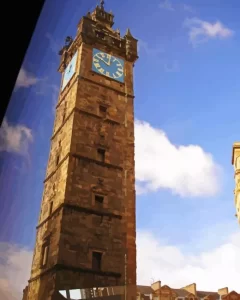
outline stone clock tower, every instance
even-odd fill
[[[36,236],[36,241],[29,284],[25,289],[23,299],[32,300],[44,300],[57,299],[57,291],[71,289],[87,289],[95,287],[127,286],[127,299],[135,299],[136,271],[136,243],[135,193],[134,142],[134,108],[133,71],[134,63],[137,59],[137,41],[128,30],[123,38],[118,30],[112,30],[114,14],[105,11],[103,0],[101,5],[80,20],[75,40],[68,36],[65,47],[60,51],[61,59],[59,71],[63,74],[57,107],[53,133],[51,140],[51,147],[44,186],[44,190]]]

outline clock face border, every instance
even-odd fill
[[[100,50],[96,48],[93,48],[92,55],[92,71],[105,77],[119,82],[124,84],[125,79],[124,72],[125,64],[124,60],[120,58]],[[103,59],[103,60],[99,59],[99,55]],[[111,65],[109,66],[108,67],[108,63],[111,62]],[[106,57],[102,57],[102,54],[105,56]]]
[[[62,86],[62,90],[61,88],[62,92],[66,86],[71,79],[75,73],[76,69],[76,65],[78,53],[78,49],[73,56],[71,60],[65,70],[63,77]]]

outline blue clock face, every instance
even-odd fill
[[[77,57],[77,51],[72,58],[70,62],[65,70],[63,78],[62,89],[63,90],[74,74],[75,73]]]
[[[92,70],[95,72],[105,76],[123,83],[124,81],[124,60],[111,55],[94,48],[93,50],[92,65]]]

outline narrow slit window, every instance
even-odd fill
[[[100,116],[105,117],[107,112],[107,108],[104,106],[100,105],[99,108],[99,112]]]
[[[101,270],[102,260],[102,253],[100,252],[92,252],[92,269],[96,271],[100,271]]]
[[[106,161],[105,160],[105,150],[103,149],[98,149],[97,152],[98,156],[98,160],[102,162]]]
[[[63,110],[63,114],[62,119],[63,117],[63,123],[65,121],[66,115],[66,102],[65,102]]]
[[[48,259],[49,248],[49,244],[47,243],[43,245],[42,250],[42,264],[41,262],[42,267],[46,266]]]
[[[56,166],[59,164],[60,156],[61,155],[57,155],[56,160]]]
[[[62,118],[63,118],[63,123],[65,120],[66,114],[65,110],[64,110]]]
[[[53,207],[53,201],[51,201],[49,207],[49,215],[53,214],[52,213]]]

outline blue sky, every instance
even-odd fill
[[[145,1],[119,1],[107,0],[105,9],[115,13],[115,28],[119,28],[123,36],[128,26],[139,41],[139,59],[135,65],[134,84],[135,88],[137,208],[138,254],[138,282],[149,285],[152,278],[175,288],[195,282],[199,288],[216,290],[225,286],[240,291],[236,277],[240,268],[236,255],[240,250],[240,235],[235,213],[233,193],[234,186],[233,169],[231,165],[232,143],[240,140],[240,60],[239,56],[240,42],[240,22],[239,18],[240,4],[239,0]],[[5,261],[0,265],[0,269],[6,280],[12,272],[25,272],[20,278],[16,288],[16,295],[29,278],[29,270],[25,267],[31,260],[31,253],[35,239],[35,227],[37,223],[54,119],[54,111],[61,77],[57,71],[59,60],[58,52],[67,35],[75,36],[78,21],[89,10],[93,10],[98,1],[60,0],[47,0],[22,66],[0,133],[0,188],[1,192],[0,235],[0,253],[4,253]],[[15,265],[11,257],[19,254],[25,266]]]

